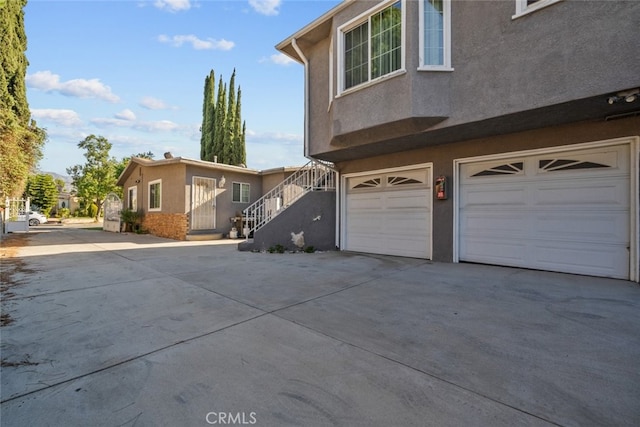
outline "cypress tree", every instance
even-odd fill
[[[239,86],[236,100],[236,104],[234,114],[234,121],[233,125],[234,129],[233,144],[233,165],[246,165],[245,133],[246,131],[245,125],[241,120],[241,89]]]
[[[22,125],[27,126],[30,119],[30,114],[26,96],[25,78],[28,62],[24,53],[27,48],[27,40],[24,28],[24,13],[23,8],[27,4],[26,0],[12,0],[4,3],[0,9],[0,26],[2,30],[0,37],[0,43],[3,47],[0,51],[0,60],[2,64],[0,68],[0,98],[3,108],[8,108],[14,113]]]
[[[246,165],[246,150],[245,145],[246,125],[241,118],[241,90],[239,86],[236,93],[235,88],[236,71],[234,68],[228,87],[223,81],[222,76],[219,77],[217,92],[215,88],[215,77],[213,69],[205,79],[203,107],[203,118],[201,128],[200,159],[212,162],[216,157],[218,162],[233,165]]]
[[[214,141],[215,109],[215,77],[214,70],[211,70],[209,75],[205,79],[205,85],[203,107],[203,120],[201,128],[201,160],[213,161],[213,153],[212,153]]]
[[[234,157],[235,151],[234,149],[235,119],[236,110],[235,105],[235,70],[234,68],[229,84],[227,110],[226,118],[224,124],[224,130],[222,156],[224,160],[223,163],[234,165],[236,165]]]
[[[27,39],[24,27],[24,13],[23,9],[26,4],[26,0],[13,0],[0,2],[0,73],[0,177],[0,197],[11,196],[19,194],[30,171],[41,157],[41,150],[46,138],[46,134],[44,130],[37,127],[36,122],[31,120],[26,94],[25,76],[28,63],[25,53],[27,46]]]
[[[215,121],[214,125],[215,129],[214,141],[212,154],[217,157],[219,163],[226,163],[224,156],[224,142],[226,115],[226,84],[223,83],[221,75],[218,86]]]

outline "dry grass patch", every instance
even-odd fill
[[[11,290],[14,286],[18,286],[22,283],[15,278],[16,273],[29,273],[34,272],[27,268],[24,260],[18,256],[19,248],[28,245],[30,236],[26,234],[10,234],[3,235],[0,241],[0,300],[2,303],[2,313],[0,316],[0,327],[6,326],[14,322],[10,314],[5,311],[6,307],[4,303],[15,295]]]

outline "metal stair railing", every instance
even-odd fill
[[[243,234],[245,238],[265,225],[307,193],[313,191],[334,191],[336,187],[336,171],[327,164],[315,161],[311,161],[280,183],[243,211]]]

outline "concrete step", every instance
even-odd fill
[[[207,231],[201,232],[202,231],[193,232],[193,231],[186,235],[186,241],[198,241],[215,240],[219,240],[223,239],[223,233]]]

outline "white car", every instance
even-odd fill
[[[32,226],[36,226],[40,224],[44,224],[48,222],[48,221],[47,217],[42,214],[38,212],[33,211],[29,211],[29,225]],[[25,221],[26,219],[24,214],[18,215],[17,221]]]

